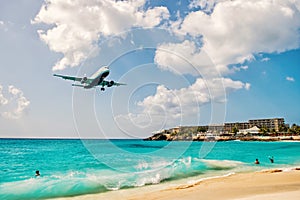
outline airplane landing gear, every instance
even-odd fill
[[[105,91],[105,88],[103,87],[102,86],[101,91]]]

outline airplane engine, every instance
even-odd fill
[[[114,81],[110,81],[107,86],[108,87],[112,87],[114,85]]]
[[[87,77],[86,76],[81,79],[81,84],[83,84],[87,81]]]

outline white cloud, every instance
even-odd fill
[[[219,3],[215,6],[213,11],[210,15],[200,11],[192,12],[187,15],[181,24],[174,31],[181,34],[188,34],[194,36],[203,36],[203,46],[201,50],[205,51],[212,59],[216,65],[224,65],[242,63],[247,60],[252,59],[254,55],[263,52],[267,53],[280,52],[298,48],[300,43],[299,35],[300,21],[300,15],[299,10],[295,5],[295,1],[289,0],[276,1],[264,0],[236,0],[234,1],[224,1]]]
[[[8,31],[8,26],[6,26],[12,23],[10,23],[6,24],[5,22],[0,20],[0,30],[3,29],[1,30]]]
[[[231,71],[234,72],[238,72],[242,70],[247,70],[249,67],[247,65],[243,65],[241,66],[233,66]]]
[[[294,82],[296,80],[292,77],[286,77],[286,80],[292,82]]]
[[[251,84],[249,83],[245,83],[244,87],[245,87],[246,90],[250,90]]]
[[[207,12],[211,12],[217,3],[224,1],[227,1],[225,0],[192,0],[189,5],[190,10],[191,9],[196,8],[202,9],[200,10]]]
[[[233,1],[225,0],[193,0],[188,7],[193,8],[202,9],[201,10],[189,13],[186,17],[175,22],[170,22],[173,32],[196,37],[203,36],[203,46],[200,50],[208,54],[221,73],[230,71],[225,67],[229,64],[243,63],[244,61],[253,59],[255,54],[262,52],[272,53],[273,52],[281,52],[299,47],[299,32],[300,24],[299,1],[291,0],[237,0]],[[155,7],[144,10],[144,6],[147,0],[127,1],[101,0],[84,0],[68,1],[48,0],[43,6],[38,14],[32,23],[44,23],[53,25],[53,27],[45,31],[39,30],[40,37],[49,47],[53,51],[64,54],[62,59],[58,61],[53,68],[54,70],[63,69],[69,66],[73,67],[78,65],[91,54],[94,55],[99,51],[97,42],[105,37],[118,34],[133,27],[154,27],[160,25],[165,20],[169,19],[169,13],[167,7]],[[199,51],[199,47],[196,47],[191,44],[188,53],[193,53],[193,58],[200,56],[194,53]],[[163,58],[157,55],[157,59],[163,62]],[[183,67],[177,72],[187,71]],[[181,46],[187,45],[185,40]],[[206,10],[210,10],[210,13],[205,13]],[[171,48],[171,44],[162,44],[167,45]]]
[[[184,19],[180,19],[172,24],[172,30],[182,38],[182,35],[191,36],[197,39],[202,37],[202,44],[198,45],[193,41],[188,40],[184,40],[180,43],[168,43],[159,45],[155,57],[155,62],[162,70],[168,70],[177,74],[191,74],[197,76],[200,74],[205,78],[207,86],[210,90],[209,94],[204,88],[198,87],[201,79],[199,79],[192,87],[179,90],[171,91],[180,99],[180,103],[173,107],[167,105],[174,105],[174,102],[167,101],[172,98],[164,98],[158,95],[162,89],[164,93],[172,92],[163,88],[158,88],[156,95],[147,98],[139,104],[148,112],[151,102],[157,102],[161,109],[171,112],[169,116],[178,116],[173,113],[178,113],[178,107],[182,107],[189,112],[197,107],[192,99],[189,95],[192,91],[193,96],[200,95],[201,99],[194,98],[200,106],[212,100],[217,101],[225,101],[225,95],[221,95],[220,80],[223,80],[224,87],[223,94],[243,88],[249,91],[251,84],[219,77],[249,68],[245,65],[229,68],[228,66],[232,64],[242,64],[246,61],[254,60],[256,55],[263,53],[283,52],[292,49],[298,48],[300,43],[299,31],[300,27],[300,14],[298,9],[288,0],[283,1],[255,0],[237,0],[233,1],[193,1],[190,8],[209,8],[211,13],[204,13],[208,10],[191,12]],[[194,86],[198,90],[191,90]],[[261,61],[269,61],[266,58]],[[191,101],[185,101],[185,97]],[[185,107],[189,105],[190,109]]]
[[[188,87],[184,88],[171,90],[162,85],[159,85],[156,90],[156,92],[153,96],[149,96],[138,102],[137,105],[142,108],[144,115],[148,115],[152,116],[158,115],[161,117],[162,112],[169,118],[178,118],[184,115],[188,115],[191,113],[195,113],[199,108],[199,107],[212,101],[217,102],[226,102],[226,94],[243,88],[248,90],[250,87],[250,83],[244,83],[227,78],[214,78],[206,80],[202,78],[198,78],[195,83]]]
[[[0,107],[1,105],[5,105],[9,102],[8,101],[4,96],[2,92],[3,90],[3,86],[0,85]]]
[[[158,67],[164,70],[168,70],[174,73],[179,74],[191,74],[195,76],[201,75],[207,77],[217,76],[221,73],[225,74],[229,72],[229,69],[220,65],[216,67],[208,56],[204,51],[200,51],[195,42],[186,40],[181,43],[168,43],[159,45],[155,54],[154,62],[158,65]]]
[[[8,93],[10,96],[10,98],[8,99],[4,97],[2,92],[3,90],[3,88],[0,84],[0,106],[3,105],[7,106],[5,107],[7,111],[2,111],[0,115],[8,119],[20,119],[23,114],[26,108],[30,105],[30,101],[26,98],[21,90],[12,85],[11,84],[8,88]],[[16,108],[13,108],[13,106],[16,106]]]
[[[202,78],[198,78],[195,83],[187,87],[179,89],[169,89],[162,85],[157,86],[155,94],[147,97],[137,103],[139,112],[134,113],[130,112],[126,114],[116,116],[115,120],[118,125],[123,131],[133,135],[139,137],[141,133],[148,133],[168,127],[181,124],[184,120],[184,124],[192,121],[198,124],[197,118],[199,117],[200,107],[206,104],[214,102],[217,103],[222,103],[226,102],[226,95],[231,92],[238,90],[244,89],[248,90],[250,87],[250,83],[243,83],[240,81],[235,81],[228,78],[214,78],[206,80]]]
[[[271,59],[267,57],[263,58],[260,60],[263,62],[267,62]]]
[[[189,7],[194,10],[199,8],[204,10],[190,12],[183,20],[179,17],[178,21],[170,22],[171,30],[183,41],[176,43],[165,43],[158,45],[154,61],[162,70],[168,70],[177,74],[190,74],[197,77],[197,81],[188,87],[175,90],[171,90],[162,85],[158,86],[155,94],[145,98],[136,105],[143,111],[117,117],[127,125],[128,119],[142,127],[148,127],[149,121],[161,125],[164,120],[179,118],[190,113],[198,112],[200,106],[212,101],[219,102],[225,102],[227,93],[242,89],[250,90],[251,84],[220,77],[234,72],[249,69],[246,65],[238,65],[254,59],[256,54],[265,53],[279,53],[292,49],[299,48],[300,42],[299,30],[300,24],[299,1],[291,0],[193,0]],[[89,56],[90,52],[99,52],[97,42],[106,37],[118,34],[133,27],[153,27],[161,25],[163,21],[169,19],[169,13],[166,7],[156,7],[146,10],[142,10],[147,0],[129,1],[97,0],[82,0],[68,1],[48,0],[35,18],[34,23],[44,23],[53,25],[53,27],[45,31],[39,31],[40,37],[49,47],[53,51],[63,54],[63,58],[56,63],[54,70],[63,69],[69,66],[76,66]],[[236,64],[241,67],[228,68],[229,64]],[[260,61],[267,61],[266,57]]]
[[[229,68],[229,64],[242,64],[246,61],[254,60],[256,55],[263,53],[283,52],[292,49],[298,48],[300,43],[300,37],[299,33],[300,25],[300,18],[299,7],[295,6],[295,1],[289,0],[278,1],[260,0],[211,1],[201,0],[191,2],[190,8],[200,8],[205,10],[191,12],[183,19],[171,23],[172,30],[182,39],[182,35],[195,37],[194,41],[184,40],[180,43],[167,43],[159,45],[155,55],[155,62],[162,70],[168,70],[177,74],[191,74],[195,76],[201,76],[207,79],[211,79],[239,71],[248,69],[248,65]],[[250,84],[241,82],[248,91],[250,88]],[[200,46],[194,42],[201,38]],[[270,59],[266,58],[260,61],[267,61]]]
[[[112,35],[116,35],[133,27],[153,27],[158,25],[164,20],[169,18],[169,13],[166,7],[156,7],[142,10],[146,0],[128,1],[100,0],[84,0],[68,1],[48,0],[42,7],[40,11],[32,23],[44,23],[54,25],[54,26],[46,31],[40,30],[39,33],[40,37],[49,47],[53,52],[63,53],[63,58],[57,62],[53,69],[56,70],[61,70],[69,66],[73,67],[78,65],[91,54],[95,54],[99,50],[97,44],[98,41],[104,37]]]

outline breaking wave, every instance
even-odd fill
[[[214,160],[202,159],[198,159],[202,162],[207,166],[207,168],[216,170],[220,170],[233,169],[244,165],[244,163],[239,161],[227,160]]]
[[[135,171],[123,173],[112,170],[102,170],[85,172],[75,171],[68,172],[68,174],[59,174],[34,178],[12,182],[8,182],[0,184],[0,199],[14,200],[17,199],[37,199],[74,196],[83,194],[98,193],[142,186],[161,183],[161,182],[185,178],[198,175],[203,174],[208,170],[215,169],[231,169],[240,165],[242,162],[230,161],[207,160],[195,158],[188,156],[171,161],[165,160],[161,160],[158,162],[149,162],[141,161],[134,167]]]

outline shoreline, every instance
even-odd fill
[[[300,168],[295,167],[291,169],[271,169],[253,172],[245,172],[201,179],[190,183],[185,179],[186,183],[178,182],[161,183],[161,184],[145,186],[138,188],[127,189],[114,191],[110,191],[105,193],[90,194],[72,197],[55,198],[55,200],[77,200],[81,199],[85,200],[100,199],[126,199],[134,200],[141,199],[148,200],[155,199],[159,200],[174,199],[210,199],[214,200],[229,199],[249,200],[266,199],[288,199],[300,199]]]
[[[289,135],[265,136],[257,136],[259,135],[253,136],[247,136],[243,135],[233,136],[211,135],[212,136],[206,135],[197,136],[191,137],[184,137],[167,133],[158,133],[142,140],[147,141],[189,141],[216,142],[237,141],[245,141],[245,142],[249,141],[268,142],[295,141],[296,141],[300,142],[300,136],[298,135]]]
[[[213,139],[207,139],[207,137],[203,137],[196,139],[180,139],[180,140],[152,138],[154,136],[151,136],[147,138],[131,139],[133,138],[78,138],[71,138],[55,137],[51,138],[35,137],[29,138],[31,137],[18,137],[14,138],[6,137],[1,137],[0,140],[100,140],[104,141],[107,140],[114,141],[125,140],[150,141],[154,141],[183,142],[187,141],[190,142],[226,142],[230,141],[251,142],[300,142],[300,136],[292,136],[290,137],[288,136],[284,138],[282,137],[263,136],[251,137],[245,137],[241,138],[237,137],[222,137],[224,136],[217,137]]]

